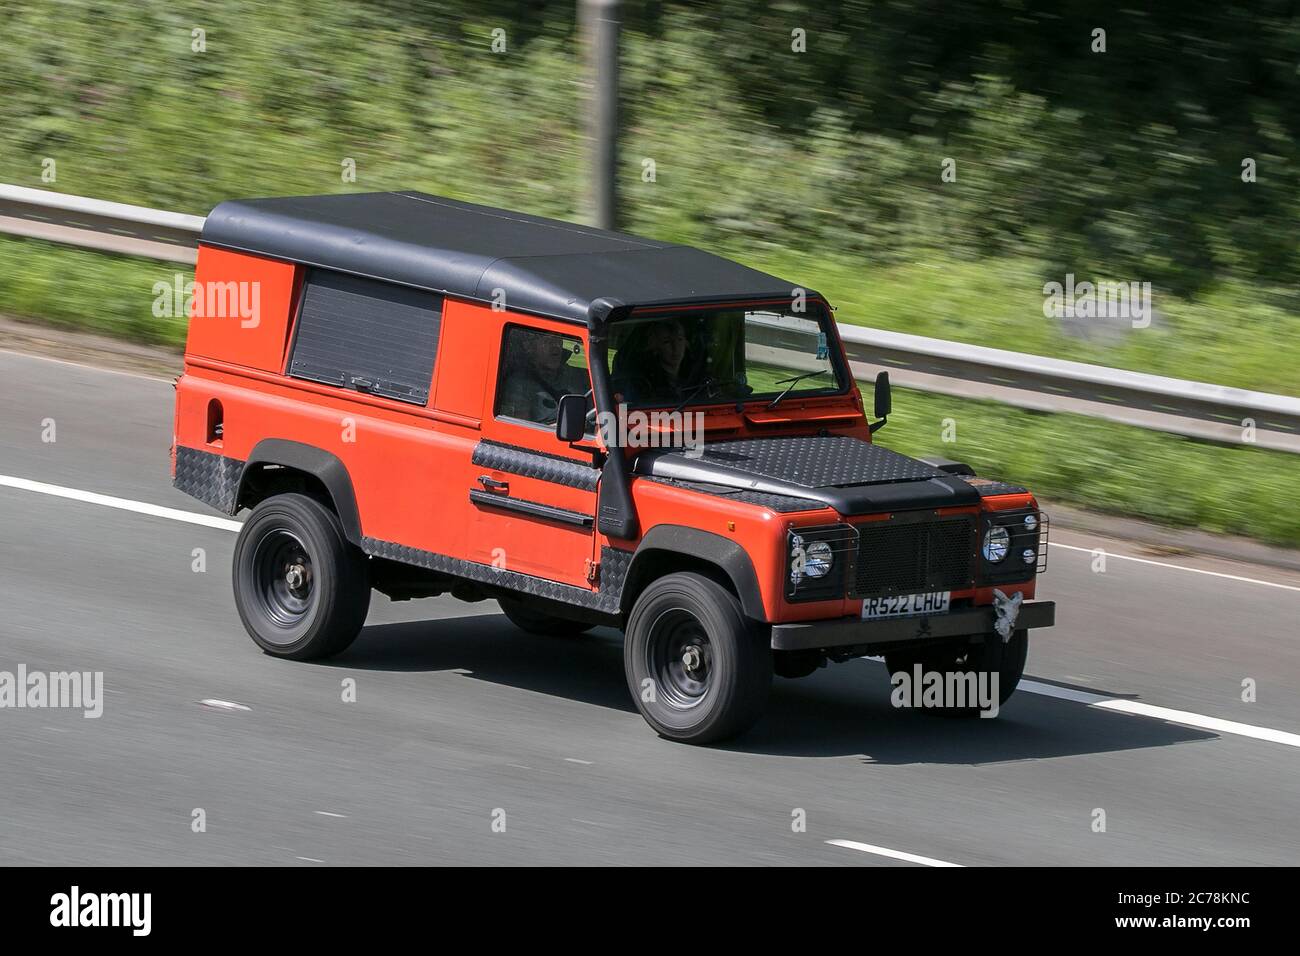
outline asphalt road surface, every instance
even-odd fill
[[[514,630],[492,602],[467,605],[448,598],[395,604],[376,594],[365,632],[347,653],[324,665],[281,661],[262,655],[243,631],[231,601],[229,567],[235,535],[205,506],[171,489],[167,461],[173,403],[170,382],[0,351],[0,671],[103,671],[103,716],[63,709],[0,709],[0,864],[827,864],[883,866],[1037,864],[1300,864],[1300,574],[1214,560],[1145,554],[1136,545],[1057,531],[1039,596],[1058,601],[1058,627],[1035,633],[1027,671],[1031,681],[993,720],[951,721],[892,708],[883,664],[859,659],[797,681],[777,680],[770,712],[750,734],[721,747],[697,748],[661,741],[637,715],[624,684],[619,634],[605,629],[575,640],[536,637]],[[1107,552],[1105,572],[1094,571],[1096,547]],[[355,702],[342,700],[347,678],[355,679]],[[1242,701],[1246,680],[1254,680],[1257,700]],[[149,505],[201,516],[201,525]]]

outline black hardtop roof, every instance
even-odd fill
[[[505,308],[569,320],[586,321],[589,303],[598,298],[617,299],[631,307],[756,298],[789,298],[795,285],[695,248],[414,192],[387,192],[224,201],[206,219],[200,241],[204,244],[375,278],[479,301],[492,301],[504,289]]]

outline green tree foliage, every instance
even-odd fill
[[[1037,5],[1021,0],[958,4],[937,0],[829,0],[817,3],[713,0],[626,5],[624,190],[628,225],[724,248],[748,245],[825,248],[887,264],[936,253],[965,258],[1031,254],[1050,269],[1140,277],[1174,293],[1195,293],[1227,275],[1288,287],[1300,274],[1294,227],[1299,210],[1300,28],[1288,1],[1236,6],[1198,1],[1107,11],[1083,0]],[[580,197],[582,92],[573,3],[288,0],[280,3],[65,0],[7,10],[0,45],[0,179],[36,184],[42,157],[56,159],[61,190],[199,212],[234,195],[416,187],[573,218]],[[357,162],[357,183],[343,183],[339,165],[348,157]],[[957,183],[940,183],[942,159],[956,160]],[[1257,163],[1257,183],[1240,181],[1245,157]],[[191,52],[194,28],[206,30],[206,53]],[[1092,52],[1092,30],[1106,30],[1106,53]],[[641,182],[643,159],[655,160],[656,183]],[[492,52],[492,30],[505,30],[506,52]],[[795,29],[805,31],[807,52],[791,49]]]
[[[1093,2],[899,0],[625,2],[620,176],[624,221],[629,230],[699,245],[822,290],[839,306],[840,320],[1290,394],[1300,389],[1300,261],[1295,232],[1300,216],[1300,24],[1293,2],[1128,4],[1110,11]],[[411,188],[568,219],[580,218],[583,169],[583,74],[573,2],[478,0],[49,0],[6,6],[0,17],[0,181],[201,214],[223,198]],[[1204,445],[1112,425],[929,396],[901,395],[887,441],[909,451],[934,452],[939,420],[960,415],[963,440],[955,454],[1069,500],[1296,544],[1293,456]],[[0,311],[177,344],[185,325],[151,315],[152,283],[174,279],[174,266],[0,238]],[[1149,329],[1112,341],[1073,338],[1042,315],[1042,283],[1065,275],[1153,282],[1159,316]],[[56,160],[57,182],[41,182],[42,159]],[[1241,182],[1245,157],[1256,161],[1257,182]],[[1106,53],[1091,52],[1095,28],[1106,30]],[[956,182],[940,179],[944,159],[956,161]],[[206,53],[193,52],[194,29],[205,30]],[[356,182],[341,178],[343,160],[355,160]],[[793,30],[802,30],[807,52],[792,50]],[[505,51],[493,52],[493,30],[504,30]]]

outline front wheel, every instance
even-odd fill
[[[766,706],[772,679],[772,655],[767,637],[747,620],[736,597],[719,583],[696,573],[673,573],[651,583],[639,596],[628,619],[624,652],[625,673],[631,693],[642,716],[662,737],[699,745],[732,737],[751,727]]]
[[[347,541],[337,516],[313,498],[298,494],[280,494],[259,503],[239,533],[234,552],[233,579],[236,607],[249,635],[269,655],[297,660],[320,659],[340,653],[354,641],[365,621],[371,595],[366,556]]]
[[[915,682],[916,668],[919,664],[922,673],[974,675],[977,689],[982,685],[992,691],[992,683],[995,678],[999,708],[1014,693],[1023,674],[1027,658],[1028,629],[1014,631],[1006,643],[996,634],[986,635],[982,642],[933,646],[912,651],[898,651],[886,655],[886,664],[891,676],[904,672]],[[931,712],[950,717],[973,717],[981,714],[980,706],[970,706],[969,701],[958,702],[945,700],[942,706],[928,708]]]

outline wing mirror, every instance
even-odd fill
[[[880,420],[869,425],[872,434],[887,423],[887,417],[892,410],[891,390],[888,372],[881,370],[875,379],[874,398],[874,414]]]
[[[580,394],[566,394],[560,398],[557,407],[557,416],[555,434],[560,441],[567,443],[579,442],[584,438],[586,431],[587,397]]]

